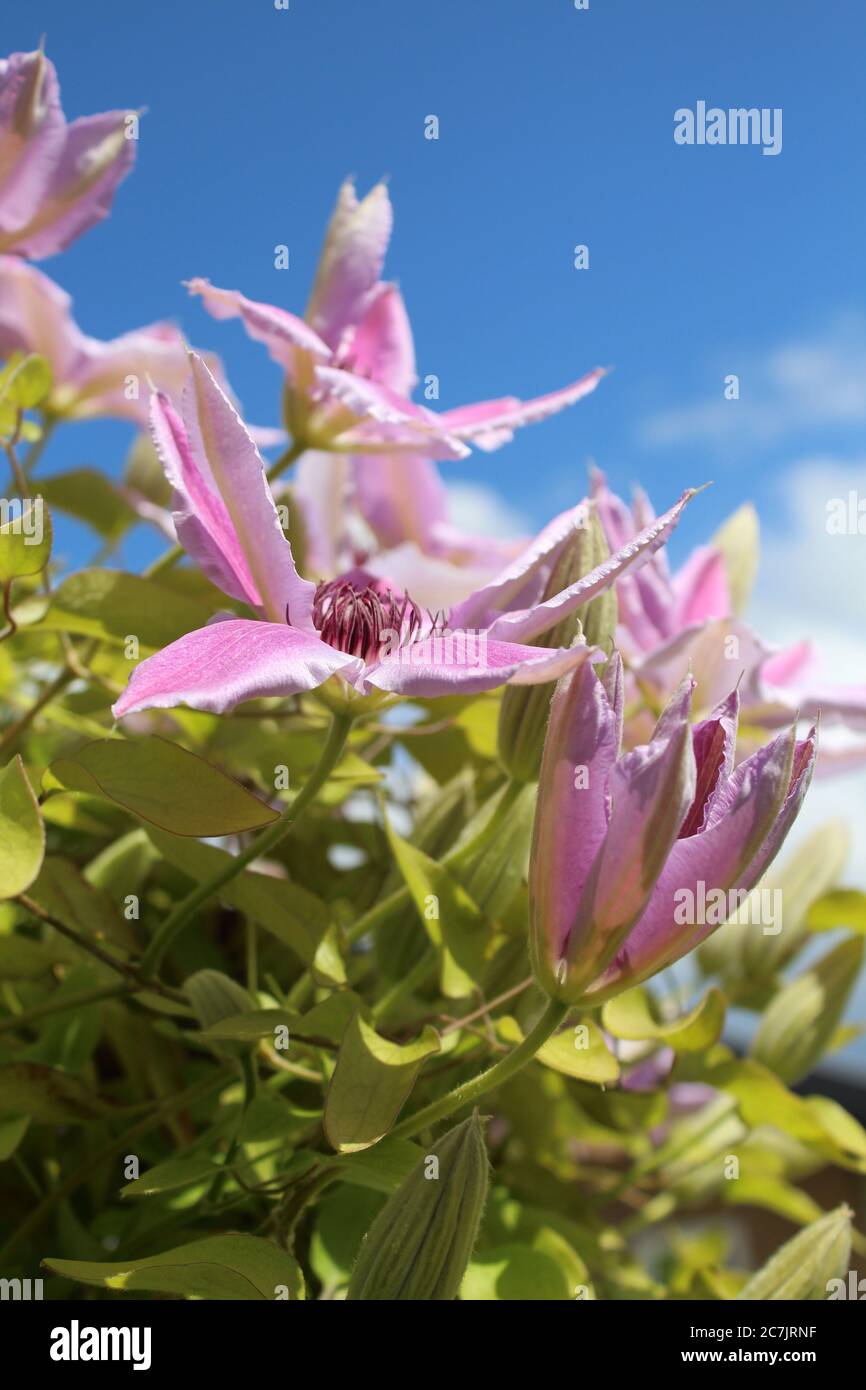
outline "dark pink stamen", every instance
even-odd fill
[[[356,569],[339,578],[319,584],[313,602],[312,617],[322,639],[334,648],[369,661],[376,660],[382,653],[383,641],[388,637],[393,644],[402,646],[412,641],[422,627],[421,611],[409,596],[363,570]]]

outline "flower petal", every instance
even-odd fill
[[[346,180],[339,191],[337,204],[329,225],[305,317],[317,332],[336,350],[347,329],[359,323],[379,280],[392,228],[393,216],[387,188],[384,183],[377,184],[360,202],[357,198],[352,180]]]
[[[424,550],[431,548],[431,528],[438,522],[447,522],[448,510],[447,493],[435,464],[423,457],[406,455],[365,455],[353,456],[352,469],[354,497],[359,511],[376,536],[381,545],[391,547],[406,542],[415,542]]]
[[[608,827],[609,812],[608,781],[619,751],[618,717],[591,663],[587,661],[560,681],[553,696],[540,776],[531,861],[530,892],[531,939],[536,973],[553,986],[557,968],[564,955],[575,912]]]
[[[683,889],[709,894],[715,890],[749,889],[758,881],[783,839],[805,793],[804,774],[810,775],[812,757],[796,752],[792,729],[737,766],[708,813],[706,827],[699,833],[676,842],[645,910],[607,970],[593,984],[587,995],[593,1002],[643,980],[697,946],[720,922],[678,924],[677,911]]]
[[[662,716],[650,742],[627,753],[613,766],[608,785],[611,807],[608,829],[571,922],[560,983],[570,999],[579,996],[605,968],[642,913],[667,862],[695,792],[695,765],[688,719],[692,685],[687,681],[682,684]]]
[[[272,359],[291,373],[294,367],[294,351],[299,348],[323,360],[330,360],[331,349],[302,319],[280,308],[248,299],[237,290],[220,289],[211,285],[207,279],[197,277],[185,282],[191,294],[201,296],[206,309],[217,319],[240,317],[249,336],[267,347]]]
[[[417,641],[366,669],[360,685],[364,694],[370,687],[404,695],[424,698],[452,694],[471,694],[496,688],[504,684],[536,684],[555,680],[585,659],[587,649],[583,647],[553,649],[489,640],[484,632],[451,631],[450,637],[438,633]]]
[[[684,493],[676,504],[595,569],[554,597],[519,611],[502,614],[490,626],[491,635],[509,640],[528,640],[546,631],[575,609],[583,605],[608,588],[631,568],[645,564],[659,547],[665,544],[678,522],[685,505],[696,493],[691,489]]]
[[[127,137],[128,111],[111,111],[77,120],[67,126],[65,142],[45,197],[27,224],[16,233],[14,249],[37,260],[63,250],[84,231],[109,215],[116,188],[130,170],[135,159],[137,140]]]
[[[315,586],[298,575],[290,546],[283,533],[265,473],[263,462],[238,414],[199,355],[190,352],[192,379],[183,396],[183,419],[195,458],[206,462],[227,511],[267,617],[274,622],[287,621],[293,626],[313,633],[311,612]]]
[[[150,708],[171,708],[179,705],[220,714],[251,698],[284,696],[316,688],[338,671],[351,678],[360,668],[361,662],[324,644],[319,638],[281,624],[241,619],[226,619],[191,632],[139,664],[132,673],[127,687],[112,709],[118,719],[130,713]]]
[[[440,420],[457,437],[472,443],[486,451],[494,450],[512,439],[515,429],[528,424],[536,423],[570,406],[592,392],[605,374],[605,369],[596,368],[568,386],[526,402],[510,397],[463,406],[441,413]]]
[[[364,376],[381,383],[399,395],[409,397],[417,382],[414,346],[409,319],[401,293],[395,284],[380,285],[372,300],[350,338],[347,350],[348,358],[340,363]]]
[[[40,49],[30,53],[16,53],[0,61],[0,250],[15,250],[15,233],[31,221],[48,191],[65,142],[65,122],[60,103],[56,69]]]

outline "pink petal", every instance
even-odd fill
[[[332,366],[317,366],[315,370],[317,411],[312,424],[317,443],[330,443],[346,452],[359,453],[408,452],[438,459],[461,459],[470,451],[441,424],[442,417],[397,395],[384,385]]]
[[[578,905],[608,827],[609,801],[605,790],[619,750],[617,716],[592,665],[588,661],[559,682],[553,698],[539,782],[530,877],[531,916],[538,929],[532,936],[546,958],[537,962],[543,974],[549,977],[563,957]]]
[[[593,391],[606,372],[598,368],[591,371],[569,386],[526,402],[510,397],[460,407],[442,413],[439,418],[456,437],[469,441],[485,451],[493,450],[510,441],[516,428],[541,421],[575,403]]]
[[[452,626],[489,626],[504,609],[537,601],[544,587],[546,578],[564,546],[584,523],[587,515],[587,504],[583,503],[558,515],[511,561],[490,581],[471,595],[451,613]]]
[[[313,633],[311,609],[316,586],[298,576],[290,546],[283,533],[261,459],[241,419],[201,358],[190,352],[192,379],[183,396],[183,420],[195,459],[205,461],[233,525],[234,530],[267,617],[276,622],[288,620],[294,626]]]
[[[41,50],[28,53],[16,53],[0,61],[0,249],[15,250],[15,234],[32,220],[48,191],[65,143],[65,121],[61,110],[56,70]]]
[[[61,381],[73,370],[84,349],[86,341],[72,318],[70,296],[40,270],[13,256],[1,256],[0,261],[0,357],[4,358],[16,351],[41,354],[49,361],[56,382]]]
[[[632,539],[625,547],[608,557],[601,565],[554,597],[519,611],[503,614],[493,622],[490,629],[491,635],[508,639],[528,640],[549,629],[562,618],[608,588],[631,568],[645,564],[659,547],[665,544],[678,522],[685,506],[694,494],[694,490],[688,490],[671,509]]]
[[[553,681],[586,659],[586,647],[553,649],[488,640],[485,633],[453,631],[451,640],[439,634],[401,649],[399,653],[370,666],[365,670],[360,687],[364,693],[371,687],[404,695],[424,698],[452,694],[471,694],[496,688],[504,684],[521,685]]]
[[[402,454],[377,456],[364,454],[353,457],[352,468],[354,497],[358,510],[383,546],[396,546],[406,541],[414,541],[423,549],[430,549],[431,532],[436,523],[446,521],[448,513],[447,494],[435,464],[424,458]]]
[[[67,126],[65,143],[44,200],[30,221],[15,237],[15,251],[37,259],[63,251],[78,235],[109,215],[116,188],[130,170],[135,159],[137,141],[126,137],[128,111],[112,111],[76,120]]]
[[[590,889],[583,897],[574,919],[568,943],[569,968],[591,981],[602,960],[609,960],[616,945],[639,917],[667,860],[695,794],[696,774],[689,723],[691,683],[684,682],[665,711],[650,742],[625,754],[612,769],[608,785],[611,808],[608,829],[592,871]]]
[[[400,396],[409,397],[417,382],[414,347],[411,329],[403,298],[396,285],[384,284],[379,287],[356,329],[350,336],[340,364],[387,387]]]
[[[692,554],[674,578],[673,587],[676,603],[676,610],[673,619],[674,629],[678,630],[691,623],[713,618],[723,618],[731,613],[731,605],[726,566],[722,553],[711,547],[698,547]]]
[[[182,421],[166,397],[160,393],[154,393],[151,404],[151,429],[154,445],[167,479],[173,489],[172,516],[178,540],[210,580],[225,593],[254,607],[260,607],[262,602],[228,511],[207,469],[203,472],[196,461]]]
[[[351,180],[346,180],[340,189],[337,204],[329,225],[305,318],[334,349],[338,348],[346,330],[359,323],[379,280],[392,228],[393,215],[386,186],[380,182],[359,203]]]
[[[795,746],[793,731],[788,731],[738,766],[711,810],[706,828],[700,833],[676,843],[646,909],[614,961],[587,994],[593,1003],[645,978],[680,958],[710,935],[718,923],[678,924],[675,917],[679,891],[703,883],[707,895],[716,888],[726,892],[733,888],[748,891],[759,881],[781,844],[800,807],[814,763],[814,738]]]
[[[302,349],[323,360],[330,360],[331,349],[303,320],[280,308],[249,300],[238,291],[216,288],[203,278],[195,278],[185,282],[190,293],[201,296],[206,309],[217,319],[240,317],[249,336],[267,347],[272,359],[291,373],[295,366],[294,349]]]
[[[131,674],[127,688],[112,709],[116,718],[147,708],[170,708],[182,705],[221,714],[247,699],[284,696],[316,688],[337,672],[353,677],[361,663],[323,643],[319,638],[276,623],[230,618],[191,632],[139,664]]]

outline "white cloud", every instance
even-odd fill
[[[517,537],[530,534],[534,530],[527,516],[509,504],[494,489],[482,484],[463,482],[457,482],[446,485],[450,507],[449,521],[462,531],[488,536],[503,538]]]
[[[837,317],[821,335],[778,345],[763,356],[732,351],[719,366],[717,396],[651,415],[637,427],[641,444],[656,448],[703,442],[724,451],[736,446],[743,450],[775,443],[805,429],[832,426],[850,427],[866,422],[866,317],[852,313]],[[727,400],[724,396],[724,379],[729,373],[739,376],[739,399]]]
[[[850,460],[828,457],[812,457],[791,465],[778,480],[778,511],[761,517],[765,524],[759,578],[748,617],[764,638],[783,645],[807,637],[812,640],[817,654],[816,676],[821,684],[866,684],[866,535],[832,536],[826,529],[827,501],[854,491],[866,498],[866,458]],[[846,881],[866,890],[866,770],[814,780],[790,842],[794,844],[821,823],[839,815],[847,821],[854,837]],[[834,732],[828,729],[823,736],[830,744]]]

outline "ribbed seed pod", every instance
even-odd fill
[[[443,1136],[420,1161],[377,1216],[363,1242],[349,1283],[348,1300],[410,1301],[447,1301],[456,1298],[478,1233],[487,1192],[489,1167],[481,1121],[476,1113]]]

